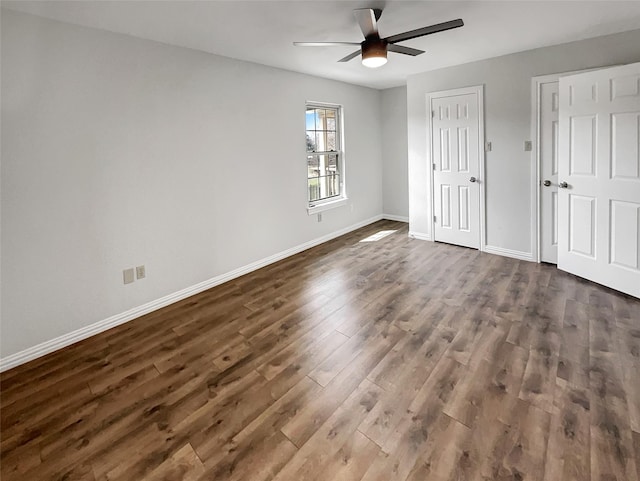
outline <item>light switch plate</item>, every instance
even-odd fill
[[[138,279],[142,279],[146,277],[146,270],[144,265],[142,265],[136,267],[136,278]]]
[[[123,270],[123,276],[124,284],[126,284],[133,283],[135,279],[134,276],[134,268],[130,268],[128,269]]]
[[[485,143],[485,152],[489,152],[492,151],[492,143],[488,141],[486,142]]]
[[[527,151],[532,151],[532,141],[528,140],[524,142],[524,150]]]

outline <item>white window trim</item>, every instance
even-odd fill
[[[332,198],[326,201],[313,204],[314,205],[309,205],[307,209],[308,215],[312,215],[321,212],[346,205],[348,202],[348,198],[343,195],[343,196]]]
[[[342,105],[324,102],[307,101],[305,107],[312,107],[321,108],[326,107],[338,109],[339,121],[340,149],[337,150],[340,166],[341,190],[341,195],[312,202],[307,199],[307,211],[308,215],[312,215],[339,207],[346,205],[348,203],[346,175],[345,148],[344,125],[344,110]],[[309,154],[305,148],[305,156]]]

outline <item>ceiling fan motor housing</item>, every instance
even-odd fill
[[[363,58],[378,57],[383,58],[387,58],[387,42],[381,38],[370,37],[363,41],[361,45],[362,54]]]

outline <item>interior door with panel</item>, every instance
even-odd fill
[[[539,87],[539,107],[540,111],[539,132],[540,176],[541,181],[540,190],[540,227],[541,231],[540,240],[540,261],[557,264],[558,224],[558,151],[559,116],[559,85],[557,80],[554,81],[541,83]]]
[[[640,62],[629,65],[560,78],[559,154],[559,227],[558,268],[640,298]]]
[[[431,98],[432,124],[433,197],[434,201],[434,240],[479,249],[480,245],[480,166],[479,151],[480,133],[479,124],[480,120],[478,94],[474,93]]]

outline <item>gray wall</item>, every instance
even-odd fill
[[[2,233],[1,351],[2,358],[317,238],[382,214],[380,95],[378,91],[248,63],[99,30],[80,27],[4,10],[2,14],[2,169],[1,173]],[[324,212],[321,224],[306,212],[304,117],[306,99],[343,104],[345,115],[345,140],[349,205]],[[145,264],[148,278],[123,286],[122,269]]]
[[[381,91],[382,137],[382,169],[383,213],[400,218],[408,218],[409,213],[407,143],[407,87],[398,87]]]
[[[1,321],[1,358],[29,348],[306,242],[370,219],[382,213],[411,219],[411,231],[430,235],[429,164],[426,154],[426,92],[485,84],[486,137],[493,142],[493,151],[487,155],[487,244],[527,254],[531,252],[531,156],[522,150],[522,141],[530,138],[531,76],[640,60],[640,30],[477,62],[409,77],[408,86],[381,92],[102,31],[80,27],[2,10]],[[306,214],[304,143],[301,136],[306,99],[344,104],[349,205],[323,213],[323,223]],[[122,269],[142,264],[147,266],[147,279],[123,286]]]
[[[409,154],[409,176],[410,230],[427,236],[431,236],[430,209],[430,161],[427,154],[427,93],[475,85],[485,85],[485,138],[492,142],[493,151],[486,153],[486,245],[520,254],[522,257],[533,256],[532,233],[532,204],[531,200],[533,155],[523,150],[523,141],[531,140],[531,78],[535,76],[640,61],[640,29],[624,33],[529,51],[424,73],[409,77],[407,84]]]

